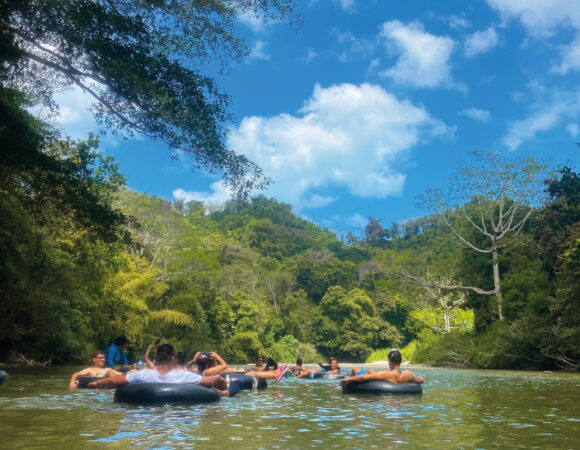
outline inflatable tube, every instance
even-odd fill
[[[411,382],[412,383],[392,383],[385,381],[369,381],[365,382],[351,382],[342,388],[343,393],[376,394],[422,394],[422,388],[420,384]]]
[[[314,372],[308,375],[310,379],[327,378],[328,376],[329,375],[325,372]]]
[[[5,382],[7,378],[7,374],[4,371],[0,370],[0,385],[1,385]]]
[[[104,378],[105,377],[100,377],[82,376],[78,376],[76,380],[77,384],[77,388],[89,388],[88,384],[92,382],[100,380]]]
[[[195,384],[154,383],[136,383],[132,384],[127,384],[116,389],[114,396],[114,401],[118,402],[134,404],[154,404],[177,403],[208,403],[217,401],[220,398],[216,391],[207,387]]]
[[[263,379],[252,376],[246,375],[243,373],[223,373],[219,375],[229,381],[238,381],[240,385],[240,389],[243,390],[264,389],[267,388],[267,380]]]

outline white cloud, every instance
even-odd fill
[[[537,133],[549,131],[561,125],[563,120],[577,119],[580,112],[580,90],[571,92],[569,91],[555,91],[551,92],[549,99],[536,102],[532,106],[530,115],[524,119],[519,120],[512,122],[508,127],[508,131],[501,141],[511,150],[515,150],[525,142],[534,139]]]
[[[312,49],[308,47],[306,56],[304,57],[304,61],[309,62],[317,58],[318,57],[318,53]]]
[[[485,124],[491,122],[491,113],[487,110],[480,109],[473,107],[468,108],[458,113],[463,116],[465,116],[474,120]]]
[[[466,20],[464,16],[451,15],[445,19],[445,22],[452,28],[456,30],[464,29],[470,27],[470,23]]]
[[[575,123],[571,123],[566,126],[566,129],[571,136],[572,138],[576,138],[578,136],[580,129],[580,127]]]
[[[559,66],[552,67],[552,71],[559,74],[563,75],[567,73],[571,70],[580,70],[580,33],[578,33],[574,41],[568,46],[564,46],[561,51],[562,55],[561,62]]]
[[[175,199],[181,198],[188,202],[193,200],[202,202],[207,205],[222,204],[231,199],[233,192],[227,188],[227,186],[222,181],[218,181],[211,184],[210,188],[212,189],[212,193],[197,191],[188,191],[181,189],[176,189],[172,192]]]
[[[265,50],[267,43],[263,41],[257,40],[254,45],[254,46],[247,57],[249,61],[256,60],[270,60],[271,56]]]
[[[334,3],[338,6],[343,10],[347,12],[352,13],[356,12],[356,1],[354,0],[334,0]]]
[[[405,25],[396,19],[381,25],[378,39],[384,43],[388,51],[395,54],[399,57],[395,65],[381,73],[384,77],[389,77],[402,84],[411,84],[421,87],[436,87],[440,86],[457,87],[451,78],[449,61],[455,45],[453,40],[446,36],[441,37],[425,32],[421,23],[413,22]]]
[[[381,198],[401,195],[406,176],[398,171],[396,163],[408,157],[412,148],[433,138],[453,136],[454,130],[432,117],[424,107],[413,105],[409,100],[400,100],[379,86],[367,84],[360,85],[342,84],[324,88],[316,85],[312,97],[308,99],[297,115],[281,114],[270,117],[245,117],[238,126],[231,130],[229,144],[231,148],[256,162],[274,181],[267,194],[292,204],[298,210],[329,204],[336,197],[324,197],[316,194],[316,190],[331,186],[345,188],[353,195],[362,197]]]
[[[504,21],[514,20],[519,20],[530,34],[536,37],[541,37],[550,36],[559,26],[571,26],[580,30],[580,8],[577,0],[487,0],[487,3],[493,8],[498,11]]]
[[[499,38],[495,28],[491,25],[487,30],[475,32],[466,39],[464,46],[465,55],[468,57],[472,57],[476,55],[488,52],[492,49],[497,46],[499,42]]]
[[[334,35],[338,43],[344,46],[343,51],[337,55],[340,62],[345,63],[354,60],[359,60],[368,58],[375,50],[375,44],[363,38],[357,38],[350,31],[344,32],[335,27],[331,31],[331,35]]]
[[[273,22],[264,20],[263,17],[257,17],[256,15],[249,13],[244,13],[237,16],[239,22],[240,22],[252,30],[256,34],[265,32],[269,26],[273,24]]]

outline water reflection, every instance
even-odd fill
[[[237,448],[303,448],[307,447],[366,448],[387,448],[405,445],[415,448],[475,447],[523,447],[580,448],[580,377],[576,374],[555,374],[424,369],[420,372],[428,379],[423,395],[395,396],[343,395],[336,381],[318,380],[284,380],[263,391],[245,391],[232,398],[210,405],[138,407],[112,403],[112,391],[67,391],[68,369],[51,369],[42,371],[25,371],[15,375],[0,390],[0,431],[9,444],[7,448],[58,447],[66,443],[70,448],[97,446],[160,448],[204,448],[233,445]]]

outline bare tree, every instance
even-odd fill
[[[475,287],[458,285],[440,286],[434,285],[427,280],[420,280],[422,285],[452,290],[470,290],[479,294],[496,296],[498,318],[504,320],[498,255],[508,238],[516,236],[520,233],[536,206],[540,204],[544,197],[544,181],[547,177],[547,164],[538,162],[532,158],[507,160],[492,153],[485,154],[474,152],[475,165],[461,169],[452,177],[447,193],[437,189],[429,190],[419,198],[419,205],[429,212],[437,214],[449,228],[461,245],[482,254],[490,254],[493,271],[494,290],[486,290]],[[473,239],[474,233],[479,239]]]

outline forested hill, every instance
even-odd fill
[[[259,196],[245,202],[228,202],[222,209],[209,211],[199,202],[170,201],[126,190],[115,162],[98,154],[98,141],[76,142],[63,139],[24,112],[17,94],[3,89],[2,118],[6,125],[0,134],[0,214],[2,221],[0,240],[0,358],[6,362],[19,353],[34,360],[60,362],[84,361],[93,349],[106,347],[117,334],[129,337],[131,353],[138,358],[146,346],[159,336],[183,351],[216,350],[231,362],[249,362],[259,354],[290,362],[300,355],[307,361],[317,361],[331,355],[350,362],[385,357],[381,350],[400,347],[408,359],[429,364],[488,367],[578,370],[580,352],[580,175],[569,168],[561,169],[555,178],[537,180],[547,200],[532,207],[515,195],[485,198],[479,195],[421,218],[385,227],[371,217],[362,237],[350,233],[340,241],[334,234],[296,216],[289,205]],[[512,179],[530,180],[530,166],[522,166],[526,177],[515,171]]]

